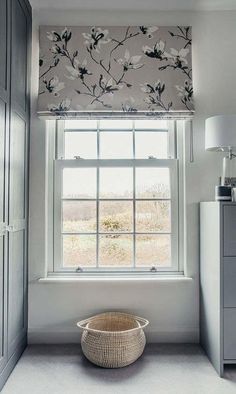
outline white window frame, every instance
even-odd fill
[[[177,137],[177,132],[176,121],[168,121],[168,133],[169,139],[168,143],[169,159],[108,159],[74,160],[63,160],[64,150],[64,121],[61,120],[56,122],[56,144],[52,150],[54,155],[53,176],[54,180],[53,203],[53,228],[54,232],[53,237],[54,241],[53,254],[53,268],[51,264],[50,270],[54,275],[69,274],[103,274],[110,273],[127,274],[125,273],[143,274],[147,273],[158,274],[166,273],[171,274],[178,274],[183,272],[183,266],[180,262],[180,253],[182,254],[183,247],[179,248],[179,245],[182,240],[182,229],[179,227],[182,226],[182,220],[179,220],[180,212],[180,203],[179,199],[180,195],[180,180],[182,181],[183,175],[179,164],[182,164],[183,156],[182,142]],[[61,211],[61,189],[62,181],[61,176],[64,168],[88,167],[99,167],[130,167],[134,169],[134,167],[165,167],[170,169],[171,200],[171,267],[160,267],[156,266],[154,270],[152,267],[135,268],[137,267],[125,268],[85,268],[81,271],[74,268],[63,268],[62,261],[61,222],[62,224]],[[122,129],[113,131],[126,131]],[[151,235],[156,233],[149,233]],[[133,128],[133,132],[136,132]]]

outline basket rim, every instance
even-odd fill
[[[84,320],[77,322],[77,326],[81,329],[90,332],[99,333],[105,335],[116,335],[133,332],[139,330],[144,329],[149,323],[150,322],[146,319],[141,317],[126,313],[120,312],[105,312],[90,317]],[[119,331],[108,331],[95,329],[88,327],[88,324],[93,321],[100,317],[102,317],[111,316],[111,315],[127,317],[134,320],[138,323],[138,326],[130,329]]]

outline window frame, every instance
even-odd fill
[[[56,124],[54,155],[53,174],[54,179],[53,202],[53,257],[53,266],[52,268],[53,274],[70,274],[74,275],[76,273],[102,275],[110,273],[115,274],[143,274],[148,273],[161,274],[165,273],[174,274],[182,272],[182,266],[180,265],[179,246],[180,237],[179,214],[179,182],[180,178],[179,167],[179,158],[177,158],[177,150],[179,150],[179,140],[177,142],[176,121],[168,121],[168,141],[169,159],[163,159],[95,159],[75,160],[77,159],[64,160],[64,120],[58,120]],[[90,167],[102,167],[133,167],[165,167],[170,169],[170,180],[171,194],[170,198],[171,206],[171,259],[172,264],[171,267],[155,267],[155,270],[150,267],[132,267],[128,268],[122,267],[108,268],[100,267],[96,269],[92,268],[83,268],[82,272],[74,267],[63,267],[62,261],[61,222],[61,202],[62,198],[61,194],[62,174],[63,168]],[[125,131],[117,129],[113,132]],[[150,235],[156,234],[150,231]],[[86,131],[96,131],[94,129]],[[134,129],[133,132],[139,132]],[[160,200],[166,200],[161,197]],[[130,201],[134,201],[131,197]],[[106,131],[112,131],[111,129]]]

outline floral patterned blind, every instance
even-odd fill
[[[143,116],[174,117],[178,118],[192,116],[194,109],[193,102],[191,40],[191,28],[182,26],[172,27],[145,26],[113,27],[76,27],[42,26],[40,30],[39,90],[38,113],[47,117],[56,116],[100,116],[112,115],[120,117],[128,115]]]

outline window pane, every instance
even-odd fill
[[[136,232],[170,232],[171,225],[170,210],[170,201],[136,201]]]
[[[99,231],[104,232],[131,232],[133,229],[133,203],[125,201],[126,202],[118,201],[103,201],[99,203],[99,219],[100,223]]]
[[[65,132],[65,159],[73,159],[76,157],[74,156],[79,156],[84,159],[96,159],[97,157],[97,133],[95,132]]]
[[[97,128],[97,121],[95,120],[91,120],[82,119],[78,120],[65,120],[65,129],[71,129],[86,130],[90,129],[91,130],[96,130]]]
[[[152,168],[136,168],[136,198],[170,198],[170,177],[168,168]]]
[[[96,198],[96,168],[65,168],[63,171],[63,198]]]
[[[133,141],[131,132],[100,132],[100,159],[118,159],[133,158]]]
[[[63,201],[63,232],[96,232],[96,201]]]
[[[135,129],[145,130],[146,129],[152,130],[159,129],[167,129],[167,120],[153,119],[143,119],[139,120],[135,120]]]
[[[131,198],[133,195],[133,172],[132,168],[100,168],[100,198]]]
[[[63,267],[75,267],[79,266],[86,267],[96,266],[96,235],[63,235]]]
[[[131,130],[132,128],[132,120],[128,120],[122,119],[124,120],[118,119],[110,119],[112,120],[107,119],[104,119],[100,120],[100,129],[113,130]]]
[[[136,158],[146,158],[146,160],[149,156],[153,156],[156,158],[167,158],[168,156],[168,133],[166,132],[149,132],[145,131],[147,132],[136,132],[135,135],[135,144]]]
[[[142,267],[149,266],[170,267],[171,265],[171,239],[170,235],[136,235],[136,266]]]
[[[100,236],[99,249],[99,256],[100,266],[113,267],[122,267],[126,266],[127,267],[132,266],[133,254],[133,239],[132,235],[118,235],[112,234],[114,235],[104,235]]]

